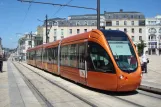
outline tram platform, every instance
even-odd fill
[[[13,66],[11,63],[7,63],[6,61],[4,62],[3,63],[3,71],[4,72],[0,73],[0,107],[41,107],[41,105],[38,101],[36,97],[34,96],[32,92],[24,81],[22,77],[18,71]]]
[[[3,62],[3,71],[4,72],[0,73],[0,107],[38,107],[42,106],[41,102],[39,102],[37,98],[30,89],[26,83],[25,83],[23,78],[18,71],[14,68],[12,64],[8,62]],[[159,58],[155,56],[151,56],[153,57],[149,57],[150,61],[150,62],[148,65],[148,73],[143,73],[143,77],[140,89],[147,90],[160,93],[161,95],[161,65],[160,67],[161,59],[161,55]],[[26,62],[21,62],[24,63]]]
[[[140,89],[147,90],[159,93],[161,93],[161,64],[160,66],[161,62],[161,56],[153,55],[155,56],[150,55],[152,56],[146,56],[148,57],[150,61],[147,66],[148,70],[147,69],[147,73],[144,73],[143,71],[143,77],[142,82],[140,88]]]

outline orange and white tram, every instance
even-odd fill
[[[138,88],[141,82],[142,77],[140,61],[133,43],[126,33],[121,31],[113,30],[93,30],[88,32],[76,35],[69,37],[50,43],[31,48],[27,50],[27,63],[34,66],[48,71],[69,79],[87,86],[103,90],[114,91],[132,91]]]

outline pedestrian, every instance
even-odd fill
[[[132,67],[133,68],[137,67],[136,66],[136,62],[137,63],[136,57],[134,57],[133,55],[130,57],[131,61],[130,59],[130,64]]]
[[[147,54],[142,54],[141,58],[141,62],[142,62],[145,73],[147,73],[147,64],[149,61],[146,55]]]
[[[19,63],[21,60],[21,56],[19,56]]]
[[[3,66],[3,56],[4,55],[0,54],[0,71],[2,74],[3,70],[3,68],[2,70]]]

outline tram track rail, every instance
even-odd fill
[[[151,97],[159,99],[161,99],[161,98],[160,94],[149,92],[145,91],[144,93],[142,90],[137,90],[139,91],[139,95],[140,94]],[[157,95],[159,96],[156,96]]]
[[[70,91],[59,85],[50,80],[36,72],[28,67],[27,67],[24,65],[20,63],[17,64],[20,64],[24,67],[32,71],[36,74],[38,75],[52,84],[62,89],[75,97],[87,104],[93,107],[97,107],[97,105],[93,104],[87,100]],[[52,105],[41,93],[42,92],[40,92],[36,89],[34,90],[37,90],[40,95],[40,97],[41,95],[43,100],[44,98],[43,102],[44,100],[48,102],[45,102],[48,104],[46,105],[50,105],[47,107],[55,107],[53,106],[49,106]],[[25,76],[21,71],[19,72],[21,72],[23,76]],[[35,88],[36,88],[31,82],[30,82],[34,87]],[[18,67],[14,64],[16,67],[16,68]],[[28,81],[30,81],[29,79]]]
[[[98,106],[94,104],[84,98],[83,98],[80,96],[76,94],[71,91],[69,91],[69,90],[64,88],[64,87],[61,86],[56,83],[55,83],[52,81],[48,79],[40,74],[36,72],[32,69],[28,67],[21,63],[18,64],[20,64],[24,67],[32,71],[36,74],[48,81],[52,84],[55,85],[60,88],[64,90],[77,98],[81,100],[89,105],[93,107],[97,107]],[[134,102],[118,97],[120,96],[115,96],[111,95],[110,96],[120,100],[126,102],[135,106],[142,107],[143,107],[143,106]],[[103,95],[106,96],[106,94]]]

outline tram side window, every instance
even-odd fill
[[[56,64],[57,64],[58,56],[58,47],[56,47],[55,50],[55,58],[54,59]]]
[[[39,50],[36,50],[36,60],[40,60],[38,59],[38,55],[39,51],[38,53]]]
[[[29,57],[29,53],[27,51],[27,57],[26,57],[28,61]]]
[[[111,60],[108,54],[104,49],[103,47],[98,44],[93,42],[89,42],[89,52],[90,58],[92,62],[93,66],[96,71],[106,72],[110,73],[114,73],[114,68]]]
[[[48,55],[47,53],[48,57],[47,58],[49,63],[50,63],[54,62],[52,60],[52,50],[53,49],[49,48],[47,50]]]
[[[31,60],[31,52],[29,52],[29,60]]]
[[[47,49],[44,49],[43,56],[44,63],[45,62],[47,62]]]
[[[30,51],[30,60],[32,60],[32,51]]]
[[[34,60],[34,51],[31,51],[31,60]]]
[[[52,48],[52,58],[54,65],[55,63],[55,48]]]
[[[41,48],[41,62],[43,58],[43,48]]]
[[[76,44],[72,44],[71,47],[69,44],[70,48],[69,50],[68,48],[69,63],[70,61],[69,65],[70,64],[69,66],[73,67],[77,67],[78,66],[77,55],[77,45]]]
[[[78,60],[79,64],[79,68],[81,69],[85,69],[85,57],[84,59],[85,51],[85,43],[81,43],[83,44],[78,44],[78,50],[79,48],[78,54],[79,62]]]
[[[60,62],[61,65],[65,65],[63,64],[64,56],[64,49],[63,48],[65,47],[61,47],[61,51]]]
[[[69,63],[68,52],[68,46],[63,46],[61,49],[61,65],[69,66],[69,65],[70,61]]]
[[[54,49],[53,47],[53,63],[56,64],[57,64],[58,53],[57,48],[56,46]]]
[[[42,61],[42,47],[39,51],[39,60]]]
[[[34,55],[32,56],[34,56],[34,60],[36,60],[36,51],[34,51]]]
[[[36,53],[36,60],[41,61],[41,50],[37,50]]]

